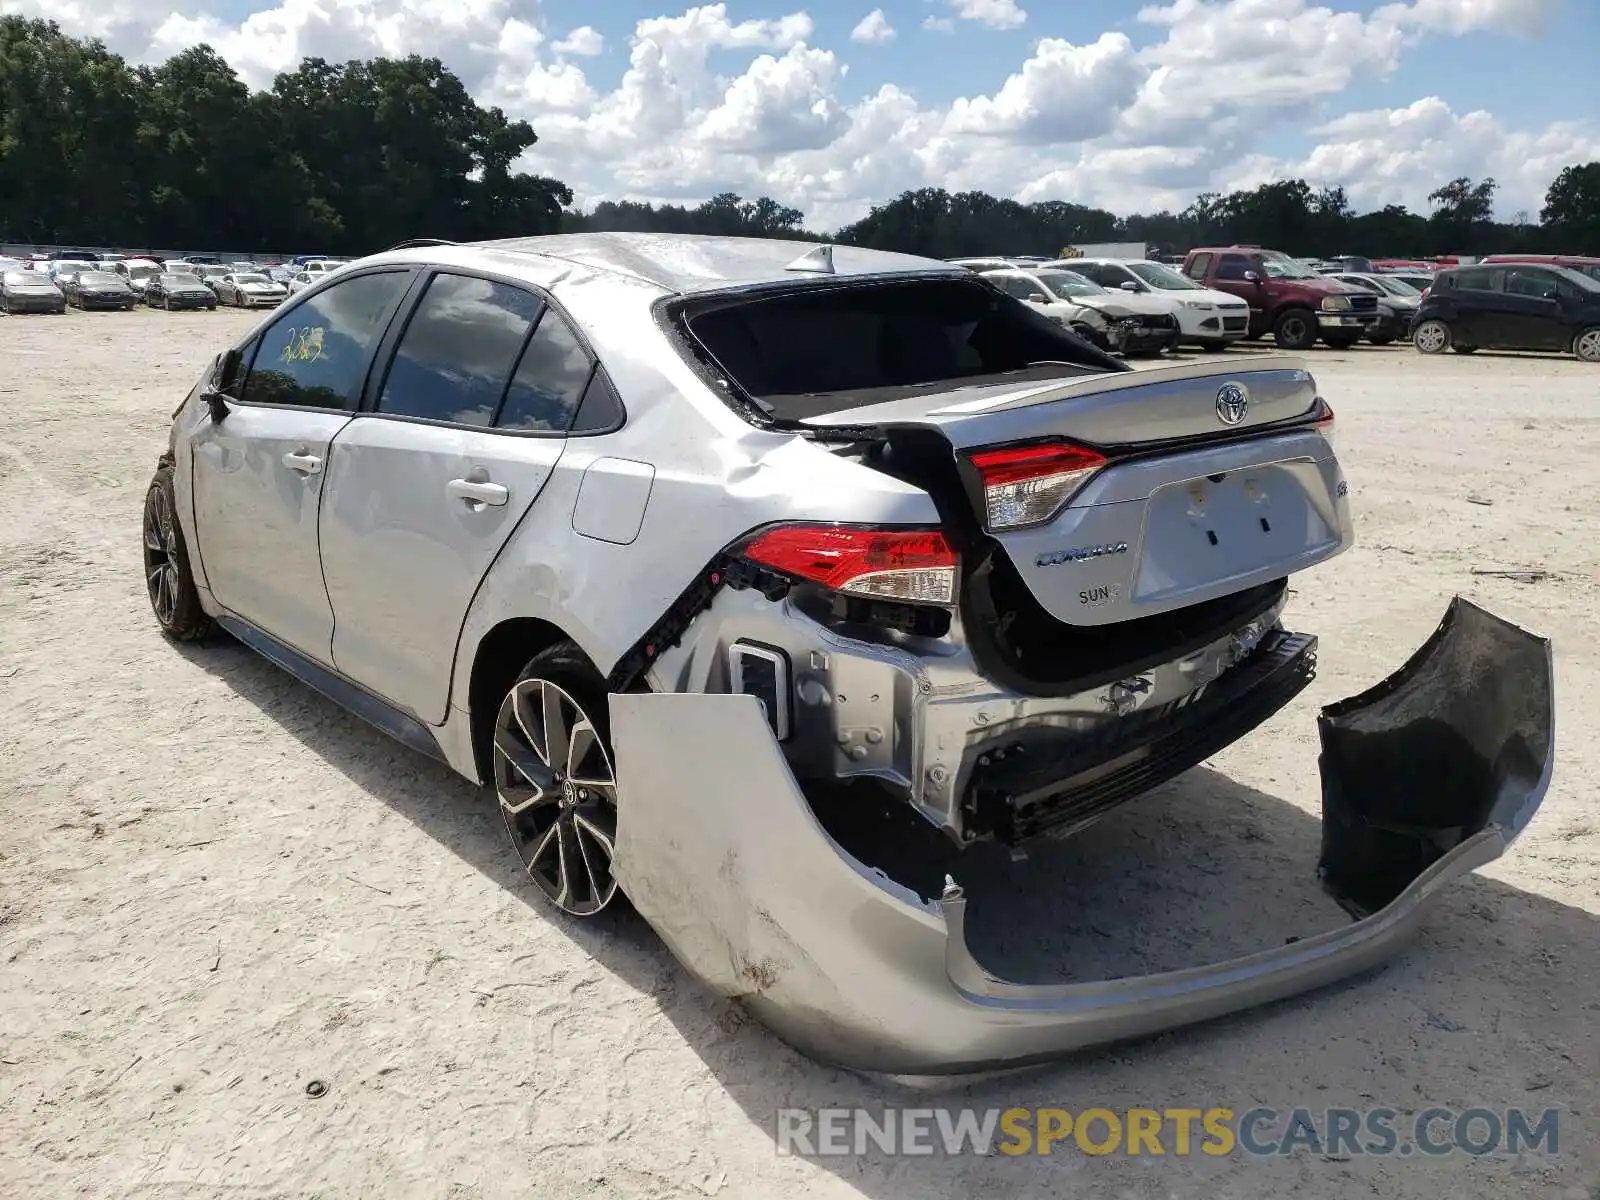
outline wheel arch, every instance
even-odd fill
[[[492,779],[491,749],[494,719],[503,698],[529,661],[537,654],[559,643],[568,642],[583,654],[582,647],[559,626],[548,620],[532,617],[512,617],[498,622],[481,638],[474,649],[467,691],[467,704],[473,761],[480,784]]]

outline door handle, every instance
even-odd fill
[[[323,461],[321,457],[311,454],[304,445],[294,451],[284,454],[282,458],[283,466],[302,475],[307,476],[318,473],[321,469]]]
[[[447,493],[475,508],[479,506],[504,506],[509,500],[509,490],[505,486],[491,482],[485,468],[477,467],[467,477],[450,480],[446,487]]]

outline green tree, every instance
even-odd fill
[[[1548,188],[1540,217],[1541,223],[1549,228],[1562,249],[1574,253],[1600,254],[1600,161],[1565,167]]]

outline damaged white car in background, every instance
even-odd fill
[[[1287,580],[1351,544],[1348,489],[1330,440],[1333,412],[1298,359],[1165,366],[1139,373],[966,270],[922,258],[782,241],[596,234],[394,248],[315,282],[223,354],[180,407],[145,505],[144,564],[153,611],[169,637],[198,640],[219,626],[389,733],[496,791],[510,836],[532,879],[559,910],[585,917],[624,893],[690,971],[813,1057],[863,1069],[936,1074],[1023,1063],[1244,1008],[1362,970],[1394,950],[1446,882],[1496,857],[1529,820],[1548,786],[1554,749],[1548,643],[1458,598],[1427,645],[1391,679],[1322,713],[1323,883],[1355,919],[1345,928],[1216,965],[1108,982],[1029,986],[995,977],[968,949],[958,851],[974,843],[1071,833],[1244,736],[1294,698],[1314,675],[1316,637],[1284,627]],[[843,787],[901,831],[897,855],[880,859],[825,798]]]

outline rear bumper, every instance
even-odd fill
[[[1376,688],[1321,713],[1324,830],[1320,872],[1328,888],[1357,919],[1345,928],[1221,963],[1149,976],[1062,985],[1021,985],[998,978],[978,963],[966,944],[964,895],[954,879],[930,902],[851,856],[818,823],[751,696],[698,693],[613,694],[610,701],[620,792],[615,874],[634,905],[691,973],[717,992],[738,999],[782,1038],[814,1058],[850,1068],[909,1074],[959,1073],[1043,1061],[1089,1045],[1160,1032],[1293,995],[1370,968],[1396,953],[1452,880],[1498,857],[1530,820],[1548,788],[1553,765],[1553,700],[1549,644],[1457,598],[1431,640],[1401,670]]]

